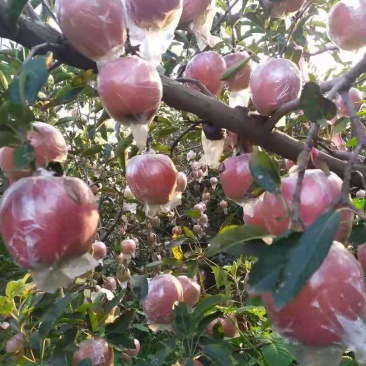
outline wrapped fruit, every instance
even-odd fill
[[[236,336],[238,332],[237,330],[235,317],[231,316],[226,316],[224,317],[215,319],[207,326],[206,330],[210,337],[213,337],[214,333],[214,329],[213,329],[216,324],[220,323],[223,329],[223,333],[225,337],[229,337],[231,338]]]
[[[90,359],[93,366],[113,366],[114,362],[114,353],[112,348],[108,344],[105,340],[101,339],[90,339],[79,343],[78,350],[74,352],[73,357],[73,366],[78,366],[83,360]]]
[[[285,0],[280,2],[278,1],[264,0],[264,4],[268,9],[271,16],[277,18],[284,18],[288,17],[292,15],[301,9],[307,0]]]
[[[301,81],[300,72],[297,66],[293,62],[286,59],[279,59],[271,58],[259,64],[252,73],[250,80],[250,89],[253,103],[258,112],[264,116],[269,116],[284,104],[297,98],[301,88]]]
[[[149,283],[149,289],[147,297],[142,301],[142,306],[149,325],[156,327],[162,327],[172,325],[174,318],[173,308],[175,303],[184,301],[183,289],[181,284],[177,278],[169,274],[155,276]]]
[[[131,128],[134,137],[136,141],[137,146],[141,149],[145,146],[148,134],[148,124],[152,119],[160,106],[162,95],[162,85],[160,77],[153,65],[137,57],[123,57],[108,63],[102,67],[98,75],[97,86],[98,93],[105,108],[111,116],[116,121]]]
[[[123,49],[127,36],[125,15],[122,0],[105,0],[101,1],[95,0],[56,0],[56,11],[59,24],[64,34],[73,46],[85,56],[97,62],[104,62],[118,57]]]
[[[126,171],[126,177],[127,183],[135,197],[141,202],[145,204],[146,212],[149,217],[154,217],[160,206],[167,205],[173,198],[177,183],[177,171],[171,159],[165,155],[159,154],[146,154],[142,155],[136,156],[129,160]]]
[[[363,99],[363,95],[361,91],[355,88],[350,88],[349,93],[350,97],[354,105],[356,111],[358,111],[360,108],[362,104]],[[344,102],[341,96],[339,95],[338,94],[335,100],[335,103],[337,107],[337,114],[341,117],[348,117],[350,116],[350,112]]]
[[[356,51],[366,46],[366,5],[364,0],[354,0],[350,1],[341,1],[336,3],[332,8],[328,15],[327,24],[328,35],[331,41],[339,48],[346,51]]]
[[[301,190],[300,201],[300,213],[305,227],[309,226],[328,209],[330,209],[339,197],[341,193],[342,185],[342,180],[336,174],[332,173],[328,176],[322,171],[318,169],[306,170]],[[254,217],[258,219],[258,225],[267,229],[271,235],[277,236],[285,232],[289,227],[290,221],[289,217],[288,206],[291,207],[297,183],[298,174],[295,172],[281,179],[281,189],[283,196],[267,192],[263,195],[263,200],[258,202],[259,207],[256,208]],[[354,213],[349,209],[344,208],[341,212],[341,221],[334,239],[344,243],[348,238],[351,232]],[[287,206],[284,200],[285,198],[287,202]]]
[[[224,59],[221,55],[214,51],[207,51],[198,54],[191,59],[188,63],[185,70],[184,76],[188,78],[198,80],[207,88],[210,93],[214,95],[218,95],[222,90],[225,83],[221,81],[221,77],[226,68],[226,64]],[[196,90],[200,90],[198,87],[190,83],[191,84],[187,84],[192,88]]]
[[[201,138],[203,151],[204,152],[204,156],[203,160],[208,167],[213,169],[217,169],[219,167],[220,163],[221,157],[223,153],[225,141],[222,133],[221,132],[222,138],[220,139],[212,140],[207,138],[204,130],[202,130]]]
[[[225,194],[228,198],[240,204],[244,202],[247,193],[253,182],[253,179],[250,170],[249,164],[251,155],[249,154],[244,154],[233,157],[227,158],[222,164],[220,170],[220,181]]]
[[[53,126],[42,122],[34,122],[32,125],[32,130],[27,133],[29,142],[34,148],[36,167],[44,167],[51,162],[55,162],[64,163],[67,158],[67,145],[60,131]],[[5,175],[13,181],[15,181],[21,178],[31,176],[32,172],[29,168],[23,169],[18,168],[15,164],[13,155],[14,151],[14,148],[8,147],[4,147],[0,149],[0,167],[3,171]]]
[[[356,357],[361,363],[365,361],[365,351],[360,337],[364,340],[366,312],[366,296],[364,276],[360,265],[351,253],[339,242],[334,242],[327,256],[320,267],[312,276],[293,300],[285,306],[279,309],[274,306],[271,292],[262,295],[262,300],[268,315],[274,326],[287,341],[296,345],[301,349],[301,346],[306,347],[313,347],[313,350],[326,350],[333,346],[343,345],[356,353]],[[302,355],[302,359],[297,360],[303,365],[338,365],[343,352],[339,352],[337,362],[330,363],[328,359],[317,352],[313,352],[308,348]]]
[[[177,277],[178,281],[182,284],[183,292],[184,302],[191,307],[195,306],[198,302],[200,297],[200,290],[201,288],[199,284],[194,280],[183,275]]]
[[[202,52],[207,46],[213,47],[222,40],[219,38],[210,34],[216,10],[215,0],[183,0],[183,12],[179,24],[182,28],[186,29],[194,34],[199,48]]]
[[[145,59],[151,61],[154,65],[158,65],[161,61],[161,55],[169,48],[170,44],[174,38],[174,32],[179,22],[183,8],[182,0],[125,0],[130,39],[133,45],[139,45],[140,54]]]
[[[94,243],[99,217],[97,204],[90,188],[81,179],[66,177],[40,176],[24,178],[12,184],[3,196],[0,207],[0,231],[6,247],[17,264],[29,270],[38,288],[44,291],[51,292],[70,283],[72,279],[95,267],[99,263],[88,253]]]

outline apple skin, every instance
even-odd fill
[[[252,71],[251,63],[249,62],[237,73],[233,79],[226,81],[226,85],[230,91],[240,91],[248,88],[249,86],[250,78]],[[250,58],[249,54],[246,52],[240,52],[228,54],[224,58],[228,69],[241,61],[249,60]]]
[[[187,25],[199,19],[206,11],[211,3],[211,0],[183,0],[183,10],[182,15],[180,19],[180,25]]]
[[[90,339],[85,341],[84,341],[79,344],[79,349],[74,353],[73,358],[73,366],[77,366],[81,361],[88,358],[91,359],[93,366],[113,366],[114,362],[114,353],[112,348],[108,344],[105,340],[101,339]]]

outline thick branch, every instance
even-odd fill
[[[264,133],[267,118],[259,116],[250,116],[246,110],[241,108],[231,108],[214,97],[204,95],[165,76],[161,76],[164,92],[163,99],[166,104],[178,110],[183,110],[195,114],[200,118],[207,121],[219,127],[227,129],[245,137],[249,141],[283,157],[295,161],[303,149],[303,143],[281,132]],[[63,36],[50,26],[24,18],[20,19],[18,32],[14,33],[6,26],[5,13],[5,0],[0,0],[0,37],[9,39],[18,43],[27,48],[32,48],[40,44],[50,43],[50,49],[58,60],[68,65],[82,69],[96,69],[95,63],[84,57],[63,40]],[[321,157],[335,173],[343,177],[346,166],[346,163],[321,152]],[[358,176],[354,175],[352,183],[362,189],[362,179]],[[354,168],[360,171],[366,177],[366,166],[359,165]],[[60,47],[52,45],[60,42]],[[334,84],[325,89],[330,90]],[[335,79],[339,81],[342,77]]]

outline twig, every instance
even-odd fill
[[[240,0],[235,0],[227,9],[224,14],[220,17],[218,21],[215,25],[212,30],[212,32],[215,32],[220,27],[222,23],[233,8]]]
[[[179,77],[181,78],[174,79],[177,81],[183,83],[190,83],[198,87],[202,93],[208,96],[212,96],[211,92],[199,81],[194,79]]]
[[[312,148],[314,145],[314,141],[319,131],[320,125],[315,122],[311,127],[302,153],[300,155],[297,171],[298,171],[298,176],[295,191],[293,198],[293,202],[291,212],[292,226],[296,229],[300,226],[304,227],[301,216],[300,208],[301,204],[301,193],[302,183],[305,176],[305,172],[308,165],[309,160]]]
[[[103,242],[104,241],[106,240],[118,223],[122,215],[123,211],[123,205],[117,213],[112,223],[100,237],[99,240]]]
[[[309,57],[316,56],[322,54],[326,52],[335,51],[339,51],[339,48],[335,46],[329,46],[317,51],[312,53],[306,52],[303,53],[304,56]]]
[[[40,52],[44,50],[50,49],[48,48],[52,46],[58,46],[47,43],[42,43],[44,44],[40,44],[32,48],[29,53],[25,59],[23,63],[23,65],[27,64],[30,60]]]
[[[182,138],[191,131],[195,129],[198,125],[204,122],[205,121],[200,120],[200,121],[193,122],[191,126],[178,136],[178,137],[173,143],[170,150],[170,157],[173,157],[174,152],[174,148],[175,149]]]

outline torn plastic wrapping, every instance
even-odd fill
[[[250,94],[248,89],[244,89],[244,90],[232,92],[229,93],[229,105],[231,108],[240,107],[244,107],[242,108],[248,107],[250,98]]]
[[[224,82],[220,80],[222,75],[226,69],[226,63],[224,59],[221,55],[214,51],[207,51],[198,54],[193,57],[188,63],[185,70],[184,75],[187,79],[188,78],[200,81],[208,90],[212,95],[218,95],[222,90],[224,86]],[[193,89],[200,91],[199,87],[188,82],[188,86]]]
[[[363,99],[363,95],[361,91],[355,88],[351,88],[349,91],[349,95],[354,105],[356,111],[358,111],[360,108],[362,104]],[[348,117],[350,116],[350,112],[346,105],[345,104],[342,97],[338,94],[335,100],[335,102],[337,109],[337,115],[341,117]]]
[[[271,16],[277,18],[284,18],[289,17],[293,15],[298,11],[300,10],[307,0],[285,0],[280,2],[276,1],[264,0],[264,4],[267,8],[268,9]]]
[[[261,63],[254,69],[250,79],[250,88],[252,100],[255,107],[260,114],[265,116],[269,116],[284,104],[298,98],[301,88],[301,81],[300,70],[292,61],[285,59],[279,59],[271,58]]]
[[[177,171],[172,160],[167,156],[160,154],[145,154],[131,158],[127,164],[126,175],[127,183],[135,197],[141,202],[145,204],[145,208],[146,214],[150,217],[154,216],[163,206],[166,209],[173,199],[177,183]]]
[[[174,38],[174,34],[175,30],[178,25],[183,9],[183,0],[157,0],[153,1],[147,0],[123,0],[126,9],[127,19],[131,44],[134,46],[140,45],[139,52],[142,58],[152,62],[155,66],[159,65],[162,59],[162,54],[166,52]]]
[[[366,8],[364,0],[353,0],[349,1],[341,1],[335,4],[330,11],[327,20],[327,28],[328,36],[333,43],[342,50],[356,52],[361,48],[366,47]]]
[[[211,30],[216,12],[216,4],[215,0],[184,0],[182,17],[179,24],[185,28],[186,28],[195,35],[198,47],[202,52],[207,46],[212,48],[222,41],[221,38],[211,35]]]
[[[306,283],[297,296],[287,305],[280,309],[275,308],[271,293],[262,294],[262,300],[268,315],[275,328],[286,340],[290,349],[296,356],[300,364],[312,366],[326,366],[339,364],[343,351],[347,348],[355,353],[360,365],[365,365],[366,357],[365,342],[366,326],[365,322],[366,316],[366,295],[364,277],[361,266],[350,252],[340,242],[334,242],[326,258],[320,267]],[[321,355],[324,351],[330,358],[326,358]],[[329,361],[334,358],[334,362]]]
[[[300,211],[303,222],[306,228],[311,225],[317,218],[334,204],[341,194],[342,184],[342,179],[333,172],[328,176],[319,169],[306,170],[301,191]],[[263,202],[257,209],[258,215],[262,214],[262,219],[258,221],[258,225],[268,230],[271,235],[278,236],[285,232],[289,227],[290,222],[287,204],[291,208],[296,187],[298,174],[295,172],[281,179],[281,189],[283,196],[272,193],[266,192],[263,197]],[[351,233],[353,217],[354,215],[350,209],[343,208],[341,211],[341,222],[338,228],[335,239],[341,242],[345,242]]]
[[[6,247],[15,262],[20,266],[30,270],[38,288],[44,291],[52,292],[68,283],[75,277],[95,267],[99,263],[88,254],[94,241],[99,218],[97,203],[91,190],[84,182],[77,178],[45,176],[24,178],[12,184],[3,196],[0,207],[0,230]]]
[[[253,182],[253,179],[250,170],[249,165],[251,154],[244,154],[228,158],[221,164],[220,169],[220,181],[224,192],[228,199],[230,199],[239,204],[243,204],[247,200],[246,196]]]
[[[173,308],[176,303],[184,301],[184,297],[182,285],[175,276],[169,274],[157,275],[149,281],[149,288],[147,297],[142,302],[142,307],[148,322],[149,326],[151,326],[155,329],[159,329],[161,325],[164,326],[173,324],[174,318]]]
[[[30,144],[35,148],[35,153],[36,167],[44,167],[50,162],[55,162],[64,163],[67,159],[68,151],[66,142],[63,136],[59,130],[53,126],[42,122],[34,122],[32,130],[27,133]],[[16,180],[17,179],[31,175],[31,169],[20,169],[15,166],[13,156],[14,148],[8,147],[4,147],[0,149],[0,166],[5,175]]]
[[[70,43],[79,51],[87,57],[97,62],[105,62],[119,57],[123,50],[127,35],[126,30],[126,22],[124,9],[121,0],[56,0],[56,11],[59,24],[64,34]]]
[[[132,56],[128,56],[109,62],[102,67],[99,72],[97,82],[97,89],[102,102],[105,108],[113,119],[127,127],[131,128],[137,146],[141,150],[145,147],[148,134],[148,125],[159,108],[161,103],[163,87],[159,74],[152,64],[137,57]]]
[[[255,225],[263,228],[266,229],[266,226],[264,221],[264,217],[262,213],[265,208],[263,208],[264,193],[258,197],[254,199],[250,200],[246,202],[242,205],[243,209],[243,219],[246,224],[251,225]]]
[[[225,139],[223,138],[220,140],[211,140],[207,139],[204,132],[202,130],[202,136],[201,138],[205,161],[205,165],[212,169],[216,169],[219,167],[222,154],[224,149]]]

